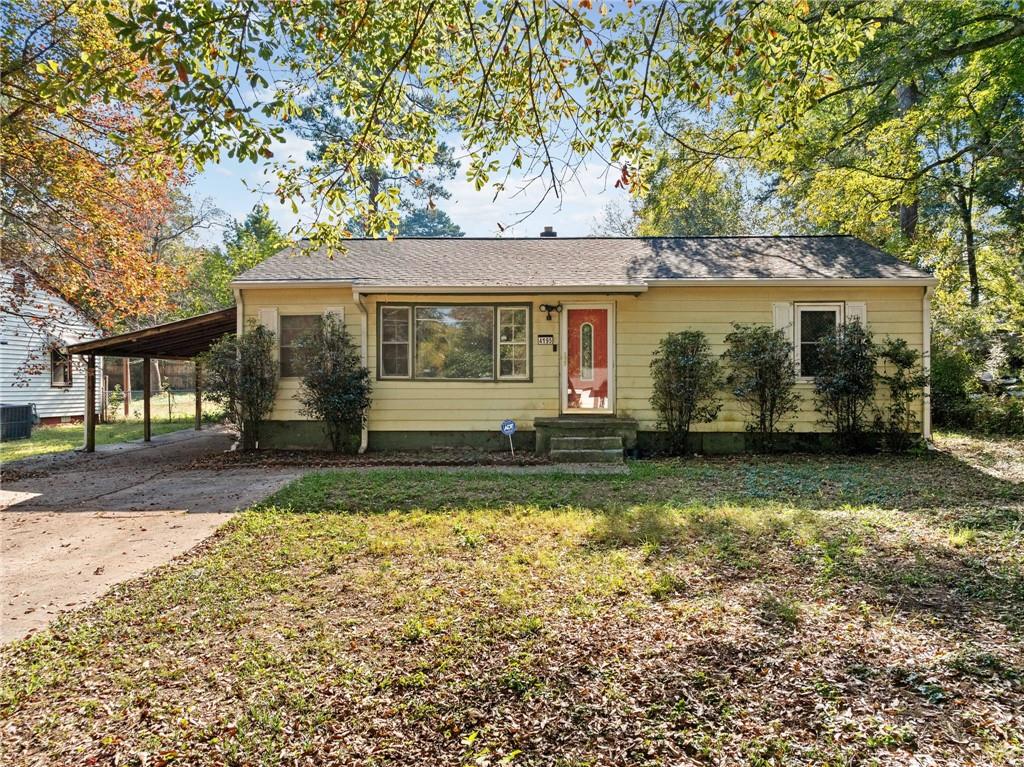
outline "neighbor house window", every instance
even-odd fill
[[[50,361],[51,383],[51,387],[68,387],[72,385],[72,367],[70,355],[60,349],[54,348],[50,352]]]
[[[379,345],[379,377],[384,378],[409,378],[421,380],[462,380],[467,381],[528,380],[530,375],[529,308],[521,306],[502,306],[478,304],[453,305],[381,306],[378,317]]]
[[[521,379],[529,377],[528,355],[529,351],[528,312],[525,307],[503,307],[498,309],[498,339],[499,378]]]
[[[385,377],[407,378],[410,374],[410,324],[411,308],[406,306],[398,307],[382,307],[380,315],[380,376]]]
[[[280,320],[280,371],[282,377],[298,377],[303,373],[299,368],[296,355],[298,342],[305,335],[315,329],[320,317],[319,315],[281,315]]]
[[[799,364],[799,375],[803,377],[815,377],[821,373],[821,357],[820,348],[822,339],[833,332],[843,320],[843,304],[796,304],[795,341]]]

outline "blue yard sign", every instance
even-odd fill
[[[510,419],[506,419],[501,424],[500,428],[501,432],[509,438],[510,449],[514,458],[514,448],[512,439],[512,435],[516,432],[516,425],[514,421]]]

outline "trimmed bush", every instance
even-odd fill
[[[755,436],[757,446],[763,450],[771,446],[771,435],[777,432],[782,421],[797,411],[801,399],[795,391],[796,377],[792,354],[792,345],[784,332],[765,325],[751,325],[733,324],[734,330],[724,338],[729,347],[722,357],[730,369],[726,381],[736,399],[743,405],[749,415],[745,428]]]
[[[203,370],[204,392],[209,399],[224,406],[226,419],[239,429],[242,449],[247,451],[258,448],[261,422],[272,412],[278,381],[278,365],[274,358],[275,333],[250,321],[245,332],[239,337],[227,333],[196,361]]]
[[[819,348],[821,371],[814,379],[817,408],[821,416],[821,423],[834,432],[838,449],[849,451],[865,449],[867,442],[868,415],[874,399],[876,384],[876,364],[878,353],[869,330],[864,329],[858,321],[850,321],[840,326],[833,332],[822,338]]]
[[[296,397],[302,405],[301,413],[322,422],[333,450],[338,452],[358,445],[357,437],[366,421],[366,413],[371,403],[371,387],[369,370],[361,364],[360,354],[341,320],[334,313],[321,317],[313,330],[297,341],[296,355],[299,368],[302,373],[300,389]]]
[[[707,338],[702,331],[688,330],[669,334],[660,341],[650,365],[654,388],[649,401],[659,416],[659,425],[668,430],[670,451],[676,456],[686,452],[689,431],[693,423],[711,422],[716,418],[722,404],[715,400],[721,383],[719,362],[712,356]]]

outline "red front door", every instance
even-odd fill
[[[611,403],[609,354],[610,310],[606,308],[587,308],[566,308],[566,342],[564,408],[568,411],[607,411],[612,409]]]

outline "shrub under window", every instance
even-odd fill
[[[302,404],[302,414],[322,422],[334,452],[358,447],[360,432],[366,421],[366,414],[371,402],[371,387],[368,369],[361,364],[360,353],[340,318],[334,314],[327,314],[318,320],[313,330],[299,338],[296,347],[296,360],[302,374],[300,390],[296,397]]]
[[[818,409],[822,417],[820,421],[835,433],[838,447],[848,450],[864,449],[868,414],[875,395],[877,350],[872,340],[872,335],[856,320],[844,324],[822,337],[819,346],[819,372],[814,381]]]
[[[225,406],[225,418],[239,428],[243,451],[258,448],[261,422],[272,412],[278,382],[278,366],[273,357],[275,333],[250,321],[242,337],[227,333],[196,361],[202,366],[205,395],[212,401]]]
[[[792,360],[792,349],[784,331],[765,325],[749,325],[735,324],[725,339],[729,347],[722,357],[730,369],[727,381],[733,394],[748,413],[747,430],[754,435],[761,450],[770,447],[771,435],[777,432],[782,421],[797,411],[801,399],[795,392],[796,377]]]

